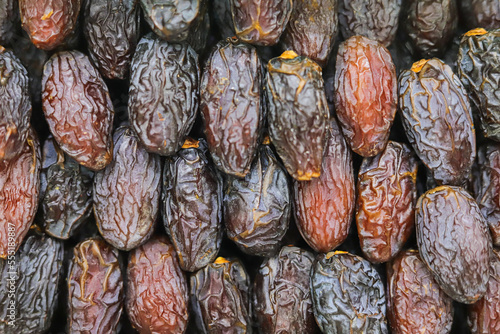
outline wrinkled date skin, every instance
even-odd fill
[[[477,302],[469,307],[468,322],[472,334],[485,334],[500,333],[500,254],[498,250],[494,250],[490,266],[490,275],[485,296]]]
[[[410,142],[417,155],[427,167],[436,181],[441,184],[461,185],[468,176],[476,155],[475,142],[475,133],[470,106],[466,92],[459,79],[453,72],[450,67],[437,58],[431,60],[418,62],[413,65],[411,70],[404,70],[400,76],[399,99],[403,126]]]
[[[276,44],[286,27],[291,15],[293,8],[293,0],[230,0],[231,8],[235,31],[239,39],[244,42],[257,45],[267,46]]]
[[[316,328],[313,311],[310,286],[310,273],[314,259],[313,253],[296,247],[284,246],[278,255],[268,259],[261,265],[254,281],[253,296],[253,305],[258,325],[262,333],[273,334],[285,333],[292,334],[302,334],[315,333]]]
[[[335,120],[332,120],[322,164],[322,173],[319,178],[308,181],[294,181],[294,209],[297,226],[304,239],[315,251],[324,253],[334,249],[342,243],[348,236],[355,204],[355,185],[352,158],[352,154]]]
[[[311,272],[311,290],[316,321],[323,333],[336,334],[350,333],[354,334],[369,333],[375,333],[388,334],[386,319],[386,300],[383,283],[378,273],[370,263],[361,257],[344,252],[332,252],[325,254],[319,254]]]
[[[392,58],[388,50],[381,44],[362,36],[353,36],[341,44],[338,51],[336,62],[335,85],[335,105],[339,121],[344,135],[353,151],[364,157],[375,156],[383,150],[387,143],[390,131],[395,115],[397,107],[397,80],[395,68]]]
[[[84,18],[83,29],[88,45],[90,57],[104,76],[110,79],[124,79],[129,69],[132,56],[139,37],[139,25],[140,13],[137,0],[86,0],[84,3]]]
[[[33,130],[29,130],[27,140],[18,156],[8,161],[4,160],[0,162],[0,213],[0,258],[7,258],[9,248],[17,250],[28,231],[35,215],[39,201],[40,178],[41,162],[41,155],[39,142]],[[14,243],[14,248],[8,245]],[[13,241],[9,240],[13,237]]]
[[[417,162],[411,149],[405,144],[389,141],[385,149],[378,155],[372,158],[365,158],[362,163],[358,177],[356,222],[362,251],[367,259],[374,263],[388,262],[401,250],[413,231],[414,227],[415,215],[414,209],[417,198],[416,180],[417,174]]]
[[[118,257],[118,251],[110,246],[103,239],[88,239],[75,246],[69,269],[69,274],[67,282],[69,295],[68,300],[68,328],[71,333],[116,333],[123,307],[124,297],[123,279]]]
[[[269,102],[268,118],[270,138],[290,175],[297,180],[302,181],[319,177],[321,173],[321,165],[329,122],[329,112],[323,83],[321,67],[308,58],[298,56],[292,51],[287,51],[279,57],[271,59],[268,64],[268,68],[266,89]]]
[[[482,0],[462,0],[457,2],[460,5],[461,15],[469,29],[472,29],[480,27],[488,30],[500,28],[500,1]]]
[[[43,110],[51,131],[62,150],[82,165],[93,170],[101,170],[112,161],[112,127],[114,115],[114,111],[107,87],[105,83],[86,55],[78,51],[63,51],[53,55],[44,66],[42,82],[42,102]]]
[[[187,135],[194,124],[199,102],[199,89],[200,73],[197,53],[187,44],[170,44],[150,34],[141,39],[136,49],[132,62],[128,104],[130,120],[132,126],[142,143],[148,151],[166,156],[175,154],[182,146]]]
[[[191,291],[191,308],[195,319],[196,325],[201,333],[219,334],[228,333],[242,333],[251,334],[252,330],[250,322],[249,303],[248,292],[249,280],[248,276],[242,263],[238,260],[227,260],[223,258],[218,258],[215,262],[210,264],[197,272],[191,275],[190,281]]]
[[[18,8],[17,1],[13,0],[0,0],[0,44],[6,44],[10,42],[16,31],[16,22],[18,18]]]
[[[339,17],[340,29],[344,38],[347,39],[353,36],[361,35],[373,40],[377,41],[386,47],[390,45],[394,39],[397,31],[402,0],[339,0]]]
[[[114,145],[113,160],[106,168],[95,175],[93,192],[94,206],[94,212],[98,228],[105,240],[118,249],[128,251],[147,241],[153,232],[159,212],[159,202],[161,190],[161,162],[160,157],[148,152],[141,146],[137,137],[130,127],[122,127],[117,129],[113,137]]]
[[[41,206],[43,211],[43,220],[45,224],[45,232],[53,237],[61,239],[68,239],[80,225],[86,221],[91,214],[92,202],[92,189],[93,173],[70,158],[61,150],[53,138],[50,137],[44,142],[42,156],[41,193],[43,194]]]
[[[475,200],[462,188],[450,186],[441,186],[428,191],[419,198],[416,208],[416,235],[421,257],[432,272],[436,280],[445,293],[458,302],[469,304],[474,303],[485,294],[489,275],[489,265],[492,248],[492,243],[486,222]]]
[[[255,48],[246,44],[239,43],[235,40],[220,41],[212,52],[205,67],[201,80],[200,103],[201,114],[203,118],[208,147],[215,165],[221,170],[227,174],[243,177],[248,173],[251,164],[255,156],[258,143],[262,133],[263,123],[262,79],[262,67],[260,59]]]
[[[425,332],[437,334],[449,334],[451,329],[453,320],[453,307],[452,300],[442,291],[425,264],[420,257],[418,251],[413,250],[409,250],[397,256],[392,263],[387,266],[387,296],[388,302],[387,311],[389,321],[393,334],[409,334],[418,333],[425,329]]]
[[[500,142],[500,94],[499,90],[500,82],[500,29],[488,32],[482,29],[475,29],[465,34],[460,41],[457,63],[458,74],[462,83],[468,91],[470,99],[479,111],[479,115],[484,136]]]
[[[0,161],[14,158],[21,152],[27,137],[30,125],[29,125],[32,109],[29,91],[29,83],[28,72],[12,51],[7,50],[0,46]]]
[[[283,238],[288,229],[291,210],[291,197],[286,171],[282,168],[277,159],[268,145],[262,145],[259,154],[250,171],[244,179],[230,177],[226,179],[224,194],[224,219],[227,236],[244,252],[251,255],[266,256],[274,255],[279,249]]]
[[[165,162],[163,178],[162,205],[164,226],[178,254],[180,266],[183,270],[192,272],[204,267],[215,259],[218,253],[222,237],[222,180],[212,163],[207,157],[207,146],[204,140],[197,141],[189,139],[176,156],[167,158]]]
[[[155,237],[145,244],[135,249],[130,253],[127,272],[126,308],[128,316],[132,325],[140,334],[153,333],[162,333],[183,334],[187,328],[188,318],[188,288],[186,279],[179,265],[174,247],[170,243],[165,236]]]
[[[451,40],[457,27],[458,19],[458,14],[456,0],[408,0],[405,4],[406,11],[402,17],[403,26],[417,54],[425,58],[440,56],[444,51]]]
[[[63,270],[63,244],[56,240],[43,236],[33,235],[28,237],[19,250],[15,257],[15,270],[10,265],[13,259],[5,260],[0,259],[0,278],[3,282],[0,286],[0,331],[4,334],[42,334],[47,332],[51,325],[53,315],[57,307],[60,283],[63,279],[61,274]],[[13,325],[8,323],[13,319],[6,315],[12,314],[8,308],[13,300],[15,304],[14,310],[15,318]],[[11,289],[8,279],[13,279],[14,274],[18,277],[14,278],[15,290],[15,297],[10,297]]]
[[[35,1],[29,0],[19,0],[20,17],[23,29],[28,33],[33,44],[37,47],[46,50],[51,50],[62,44],[68,36],[70,36],[77,24],[77,20],[80,10],[81,4],[81,0],[39,0]]]
[[[338,0],[293,0],[294,7],[286,29],[281,39],[281,44],[285,50],[292,50],[301,56],[305,56],[313,60],[323,67],[326,66],[330,52],[337,36],[338,27],[337,10]]]

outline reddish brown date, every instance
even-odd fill
[[[174,248],[165,236],[160,236],[152,239],[145,244],[135,249],[130,253],[127,274],[126,308],[129,319],[133,327],[141,334],[152,333],[162,333],[183,334],[187,328],[188,316],[188,290],[186,278],[180,268]]]
[[[352,154],[335,120],[332,120],[322,164],[322,172],[319,178],[308,181],[294,181],[294,207],[297,226],[304,239],[316,252],[327,252],[336,248],[347,238],[349,231],[355,203],[355,185],[352,158]]]
[[[413,250],[409,250],[397,256],[392,263],[387,266],[387,310],[390,326],[394,334],[409,334],[418,333],[425,329],[425,333],[444,334],[450,333],[453,320],[453,307],[452,300],[442,291],[425,264],[420,257],[418,251]]]
[[[101,170],[112,160],[112,128],[114,112],[107,86],[86,55],[78,51],[63,51],[53,55],[47,62],[44,67],[42,82],[42,102],[43,110],[51,131],[62,150],[82,165],[93,170]]]
[[[68,327],[70,333],[116,333],[123,307],[124,291],[122,274],[118,257],[118,251],[110,246],[102,239],[88,239],[75,246],[73,253],[73,258],[70,264],[68,280]]]
[[[19,0],[19,5],[21,21],[23,28],[28,34],[33,44],[39,48],[46,50],[51,50],[62,44],[65,39],[72,33],[75,28],[81,4],[81,0],[39,0],[35,1],[29,0]]]
[[[338,118],[344,134],[352,150],[362,156],[367,157],[375,156],[383,150],[387,143],[391,126],[395,116],[397,104],[397,81],[394,63],[388,50],[381,44],[362,36],[353,36],[341,44],[337,55],[335,79],[335,105]]]
[[[365,158],[360,168],[358,179],[356,220],[361,247],[366,258],[372,262],[377,263],[389,261],[401,250],[413,231],[415,214],[414,210],[417,197],[416,187],[417,167],[417,162],[411,149],[404,144],[389,141],[385,149],[378,155],[372,158]]]

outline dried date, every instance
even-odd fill
[[[0,0],[0,46],[9,43],[12,39],[16,31],[16,22],[18,19],[18,6],[17,1],[13,0]]]
[[[469,29],[480,28],[489,29],[500,29],[500,1],[482,0],[462,0],[457,2],[460,6],[461,12],[461,17],[465,22]]]

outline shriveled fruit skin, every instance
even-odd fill
[[[10,42],[14,36],[16,32],[16,21],[18,18],[18,8],[17,1],[13,0],[0,0],[0,45],[6,44]]]
[[[375,156],[383,150],[387,143],[390,129],[394,119],[397,107],[397,80],[394,63],[388,50],[381,44],[362,36],[353,36],[341,44],[337,53],[335,80],[335,105],[339,121],[344,135],[352,150],[362,156],[367,157]]]
[[[0,46],[0,161],[11,159],[17,156],[21,151],[27,138],[30,125],[29,125],[32,109],[29,91],[29,81],[28,72],[12,51],[7,50]]]
[[[492,248],[492,243],[486,222],[475,200],[462,188],[451,186],[440,186],[428,191],[419,198],[416,208],[416,235],[421,257],[430,269],[443,291],[456,301],[468,304],[474,303],[485,294],[490,271],[489,265]]]
[[[183,270],[192,272],[204,267],[215,259],[218,253],[222,237],[222,180],[212,163],[207,157],[207,146],[205,140],[201,139],[197,141],[192,140],[193,146],[180,149],[177,155],[166,158],[163,175],[162,204],[164,226],[178,255],[180,265]]]
[[[313,60],[323,67],[326,66],[331,50],[335,42],[338,30],[338,21],[337,12],[338,0],[294,0],[292,13],[286,29],[280,41],[285,50],[292,50],[300,55],[305,56]]]
[[[498,250],[494,248],[490,266],[490,276],[488,281],[488,285],[485,296],[474,304],[469,306],[468,320],[468,324],[472,334],[491,334],[500,332],[500,254]]]
[[[191,308],[197,328],[202,333],[218,334],[227,333],[252,333],[248,291],[250,280],[242,263],[238,260],[227,260],[223,258],[218,258],[215,262],[210,264],[197,272],[191,275],[190,282]]]
[[[102,75],[110,79],[124,79],[129,70],[130,64],[134,50],[139,38],[139,28],[140,12],[137,0],[85,0],[83,9],[84,15],[83,29],[88,45],[89,55],[98,68]]]
[[[63,270],[63,243],[45,236],[31,235],[25,241],[16,255],[10,254],[8,259],[0,259],[0,278],[3,282],[0,286],[0,331],[5,334],[42,334],[47,332],[50,327],[54,313],[58,303],[60,283],[63,279],[61,274]],[[14,314],[9,310],[9,306],[14,309]],[[15,302],[13,308],[11,302]],[[13,315],[14,319],[9,316]]]
[[[500,94],[498,88],[500,84],[500,29],[488,32],[481,30],[473,30],[462,36],[459,49],[457,63],[458,74],[462,83],[467,90],[472,104],[476,106],[479,111],[479,116],[484,136],[500,142]]]
[[[42,197],[41,207],[43,211],[43,220],[45,224],[44,228],[46,233],[53,237],[61,239],[68,239],[80,225],[88,219],[91,213],[92,203],[92,195],[93,173],[86,168],[80,165],[64,153],[53,138],[54,137],[50,137],[44,142],[42,154],[41,191]]]
[[[292,52],[285,52],[279,57],[271,59],[268,64],[268,68],[266,90],[268,98],[268,122],[270,138],[290,175],[294,178],[301,181],[319,177],[321,173],[321,165],[329,122],[329,112],[323,83],[321,67],[308,58],[299,56]]]
[[[194,123],[199,103],[199,90],[200,72],[198,62],[198,56],[188,44],[171,44],[156,37],[151,33],[142,38],[137,46],[132,62],[128,104],[130,121],[132,126],[142,143],[148,151],[166,156],[175,154],[181,147]]]
[[[372,158],[364,158],[358,175],[356,222],[362,251],[367,259],[374,263],[388,262],[401,250],[413,231],[415,219],[415,206],[417,198],[416,178],[417,174],[417,161],[411,149],[405,144],[389,141],[385,149],[378,155]]]
[[[123,308],[124,298],[124,292],[122,272],[120,267],[118,251],[99,238],[91,238],[77,244],[73,251],[73,257],[70,263],[67,283],[68,287],[68,328],[71,333],[116,333]]]
[[[37,208],[39,200],[41,157],[39,141],[34,131],[30,129],[28,133],[28,137],[22,148],[21,152],[14,158],[8,161],[4,160],[0,162],[0,213],[0,259],[7,258],[9,250],[17,251],[22,241],[27,233],[34,218]]]
[[[387,310],[390,326],[394,334],[408,334],[417,333],[425,328],[425,332],[439,334],[446,334],[450,333],[453,321],[453,304],[451,299],[442,291],[425,264],[421,259],[417,250],[408,250],[398,255],[391,263],[387,265]]]
[[[408,0],[405,4],[405,12],[402,18],[403,26],[409,39],[417,54],[424,58],[434,57],[442,55],[453,36],[457,27],[458,21],[458,14],[456,0]]]
[[[461,18],[463,18],[468,28],[472,29],[480,27],[488,30],[500,28],[500,1],[482,0],[462,0],[458,2],[461,12]]]
[[[42,104],[44,113],[51,131],[62,150],[82,165],[93,170],[101,170],[112,161],[112,130],[114,111],[107,87],[96,68],[91,63],[86,55],[78,51],[63,51],[53,55],[44,66],[42,82]]]
[[[165,236],[158,236],[153,238],[145,244],[135,249],[130,253],[127,274],[126,307],[128,316],[133,327],[141,334],[150,333],[164,333],[181,334],[186,331],[188,320],[188,288],[186,279],[179,265],[174,248]]]
[[[210,4],[211,10],[211,15],[217,27],[220,34],[221,39],[232,37],[236,35],[233,20],[231,8],[230,0],[212,0]]]
[[[252,44],[267,46],[276,44],[286,27],[291,15],[293,8],[293,0],[230,0],[232,15],[236,34],[241,41]]]
[[[209,57],[201,79],[200,100],[200,108],[204,123],[204,128],[211,157],[218,168],[227,174],[243,177],[247,174],[254,158],[263,127],[264,113],[262,94],[262,65],[256,49],[252,46],[240,43],[236,40],[226,40],[218,43]]]
[[[227,235],[244,253],[261,256],[272,256],[279,250],[283,238],[288,229],[291,210],[291,194],[286,172],[280,164],[268,145],[262,145],[249,173],[242,179],[235,177],[226,177],[224,191],[224,219]]]
[[[335,334],[350,333],[354,334],[369,333],[388,333],[386,318],[386,300],[383,283],[377,271],[368,261],[358,256],[345,252],[332,252],[325,254],[319,254],[311,270],[311,291],[316,321],[323,333]]]
[[[361,35],[373,40],[377,41],[386,47],[390,45],[394,39],[398,28],[399,18],[402,0],[339,0],[339,19],[340,29],[344,38],[347,39],[353,36]]]
[[[418,156],[430,171],[435,180],[441,184],[461,185],[463,181],[467,178],[476,155],[475,134],[471,110],[466,92],[459,79],[452,71],[450,67],[437,58],[433,58],[420,67],[421,63],[415,63],[411,70],[406,70],[401,73],[399,79],[399,101],[402,122],[410,143]]]
[[[319,178],[308,181],[294,181],[294,208],[296,224],[301,234],[305,240],[315,251],[324,253],[334,249],[342,243],[348,236],[355,204],[355,185],[352,158],[352,154],[335,120],[332,120],[327,141],[321,169],[322,173]]]
[[[23,29],[27,32],[31,40],[36,47],[46,50],[51,50],[62,44],[67,37],[72,33],[75,28],[81,5],[81,0],[40,0],[36,1],[28,0],[19,0],[19,4],[20,16]]]
[[[314,260],[314,256],[311,252],[292,246],[284,246],[277,255],[268,259],[262,263],[254,280],[253,293],[253,307],[259,328],[262,333],[275,334],[281,333],[296,334],[302,334],[315,333],[316,328],[313,311],[310,286],[310,273]]]
[[[113,153],[113,161],[103,170],[95,174],[93,191],[94,213],[99,231],[106,241],[118,249],[128,251],[147,241],[153,232],[159,212],[159,203],[161,188],[161,162],[160,157],[148,152],[141,146],[137,137],[131,128],[127,126],[117,129],[113,137],[114,144]]]

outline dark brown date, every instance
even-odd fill
[[[389,141],[385,149],[378,155],[372,158],[365,158],[360,168],[358,179],[356,221],[362,251],[368,260],[375,263],[386,262],[390,260],[401,250],[413,231],[415,218],[415,205],[417,198],[416,180],[417,174],[417,162],[411,149],[405,144]]]
[[[253,296],[253,307],[259,328],[262,333],[273,334],[283,333],[294,334],[302,334],[315,333],[316,328],[313,311],[310,286],[310,273],[314,260],[313,254],[297,247],[285,246],[277,255],[264,261],[260,267],[254,281]]]
[[[183,270],[192,272],[204,267],[215,259],[218,253],[222,237],[222,180],[212,163],[207,157],[207,144],[202,138],[198,141],[189,138],[176,156],[166,158],[163,177],[162,205],[164,226],[178,254],[180,266]]]
[[[17,1],[13,0],[0,0],[0,45],[4,45],[10,42],[14,36],[16,32],[16,22],[19,18],[18,13],[18,6]]]
[[[203,118],[208,145],[213,161],[218,168],[227,174],[243,177],[248,173],[255,154],[262,131],[264,117],[263,113],[262,88],[262,65],[256,49],[250,45],[239,43],[234,39],[218,43],[209,57],[201,79],[200,102],[201,114]]]
[[[496,29],[500,28],[500,1],[482,0],[461,0],[457,2],[460,5],[461,15],[469,29],[479,28],[479,27],[490,30],[491,29]]]
[[[159,203],[161,188],[161,164],[160,157],[148,152],[141,146],[137,137],[130,127],[122,127],[117,129],[113,137],[114,146],[113,151],[113,160],[105,169],[95,174],[93,192],[94,212],[98,228],[105,240],[118,249],[128,251],[147,241],[153,232],[159,212]]]
[[[75,246],[72,260],[70,264],[67,282],[69,295],[68,300],[68,328],[70,333],[116,333],[123,307],[124,297],[123,279],[118,257],[118,251],[110,246],[103,239],[88,239]]]
[[[344,135],[352,150],[362,156],[367,157],[375,156],[383,150],[387,143],[390,129],[394,119],[397,107],[397,80],[394,63],[388,50],[381,44],[362,36],[353,36],[341,44],[337,53],[335,80],[335,105],[339,121]]]
[[[413,64],[412,69],[403,71],[400,76],[399,99],[402,122],[409,140],[418,156],[430,171],[434,179],[440,184],[460,185],[467,178],[476,155],[475,142],[475,133],[470,106],[466,92],[459,79],[453,72],[450,67],[436,57],[430,60],[423,60]]]
[[[450,333],[453,320],[453,304],[451,299],[442,291],[425,264],[421,259],[417,250],[409,250],[397,256],[392,263],[387,266],[387,298],[388,302],[387,309],[388,317],[391,329],[394,334],[410,334],[422,332],[424,329],[426,333],[445,334]]]
[[[139,138],[148,151],[162,155],[173,155],[180,149],[193,125],[197,113],[199,101],[199,84],[200,78],[197,53],[187,44],[170,44],[149,33],[142,38],[137,46],[132,62],[128,104],[130,121]]]
[[[112,127],[114,115],[114,111],[107,87],[105,83],[86,55],[78,51],[63,51],[53,55],[44,66],[42,82],[42,104],[44,113],[51,131],[62,150],[82,165],[93,170],[101,170],[112,160]]]
[[[474,303],[485,294],[490,271],[489,266],[492,249],[492,243],[486,222],[475,200],[463,188],[448,186],[441,186],[428,191],[419,198],[416,208],[416,235],[421,257],[430,269],[443,291],[456,301],[468,304]]]
[[[145,244],[135,249],[130,253],[127,272],[126,308],[129,319],[133,327],[141,334],[152,333],[162,333],[183,334],[187,328],[188,318],[188,288],[186,279],[179,265],[174,247],[170,243],[164,235],[153,238]]]
[[[352,158],[352,154],[337,124],[336,120],[332,120],[321,168],[322,172],[319,178],[308,181],[294,181],[294,207],[296,224],[305,241],[316,251],[324,253],[334,249],[342,243],[348,236],[355,204],[355,185]]]
[[[267,82],[266,89],[269,102],[268,118],[270,138],[290,175],[300,181],[308,180],[319,177],[321,173],[321,165],[329,122],[329,112],[323,83],[321,67],[308,58],[298,56],[294,51],[286,51],[279,57],[271,59],[268,64]]]

